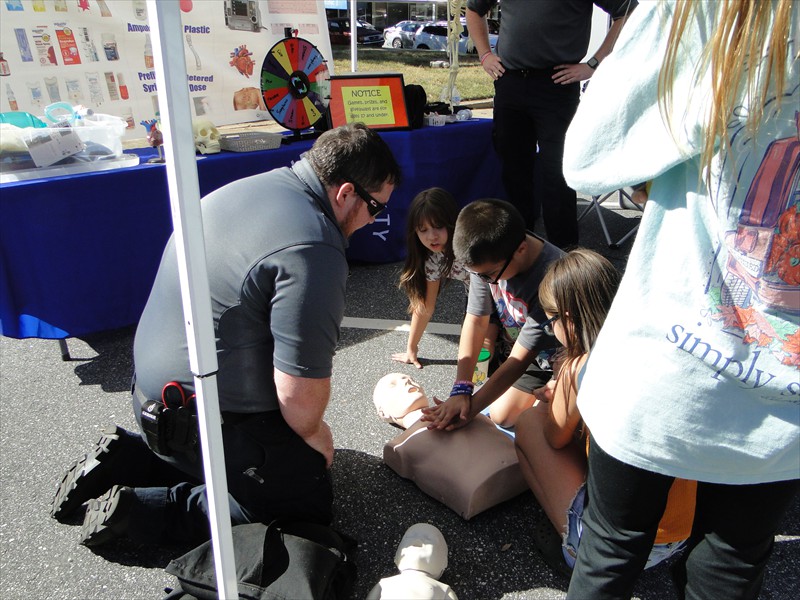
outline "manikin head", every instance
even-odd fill
[[[402,538],[395,556],[395,563],[401,572],[408,570],[421,571],[438,580],[448,565],[448,549],[447,544],[440,530],[434,526],[426,523],[418,523],[408,528]]]
[[[386,422],[397,423],[411,412],[428,406],[428,400],[421,386],[412,380],[408,375],[400,373],[390,373],[379,380],[374,390],[373,400],[380,418]]]

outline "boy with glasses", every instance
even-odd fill
[[[510,203],[493,198],[472,202],[462,210],[456,223],[453,244],[456,259],[464,264],[471,275],[467,312],[461,331],[456,381],[448,400],[434,408],[424,409],[422,420],[430,422],[429,428],[450,430],[462,427],[485,408],[490,407],[489,415],[495,423],[506,428],[513,427],[519,414],[534,403],[534,390],[545,385],[552,376],[552,358],[558,343],[544,326],[547,320],[538,300],[538,287],[549,264],[564,255],[560,249],[525,229],[525,222],[519,211]],[[491,316],[496,311],[503,327],[502,337],[511,350],[500,357],[502,363],[487,382],[473,395],[472,377]]]

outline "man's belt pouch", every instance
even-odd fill
[[[193,394],[188,399],[181,385],[171,381],[164,389],[161,401],[147,401],[142,404],[141,415],[141,424],[148,446],[154,451],[164,456],[171,456],[174,450],[192,458],[196,458],[199,439],[196,405]]]
[[[171,410],[165,407],[161,401],[148,401],[142,404],[141,415],[141,427],[145,434],[145,438],[148,445],[153,451],[165,456],[169,456],[171,451],[168,445],[169,433],[169,421],[171,421]]]

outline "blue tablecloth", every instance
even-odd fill
[[[135,151],[143,158],[140,166],[95,173],[0,184],[0,334],[10,337],[64,338],[136,324],[146,301],[165,245],[172,230],[165,166],[144,163],[156,153],[150,149]],[[481,197],[503,197],[499,163],[491,142],[491,120],[477,119],[434,128],[381,133],[402,166],[404,179],[391,198],[388,210],[372,225],[361,230],[352,237],[347,257],[353,261],[392,262],[405,258],[404,234],[408,204],[419,191],[436,185],[448,189],[461,205]],[[197,159],[201,196],[232,181],[289,164],[312,145],[312,140],[299,140],[274,150],[246,153],[222,153]]]

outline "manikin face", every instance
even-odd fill
[[[448,239],[448,232],[446,227],[434,227],[427,221],[422,221],[416,231],[420,241],[430,252],[441,252],[445,249]]]
[[[435,579],[439,578],[447,566],[448,562],[448,549],[447,544],[440,530],[434,526],[426,523],[417,523],[409,528],[403,536],[395,556],[395,562],[401,572],[408,569],[425,572]]]
[[[414,410],[428,406],[428,400],[422,388],[407,375],[399,373],[390,373],[379,380],[374,390],[373,399],[379,415],[382,419],[386,420],[390,418],[399,419]]]

